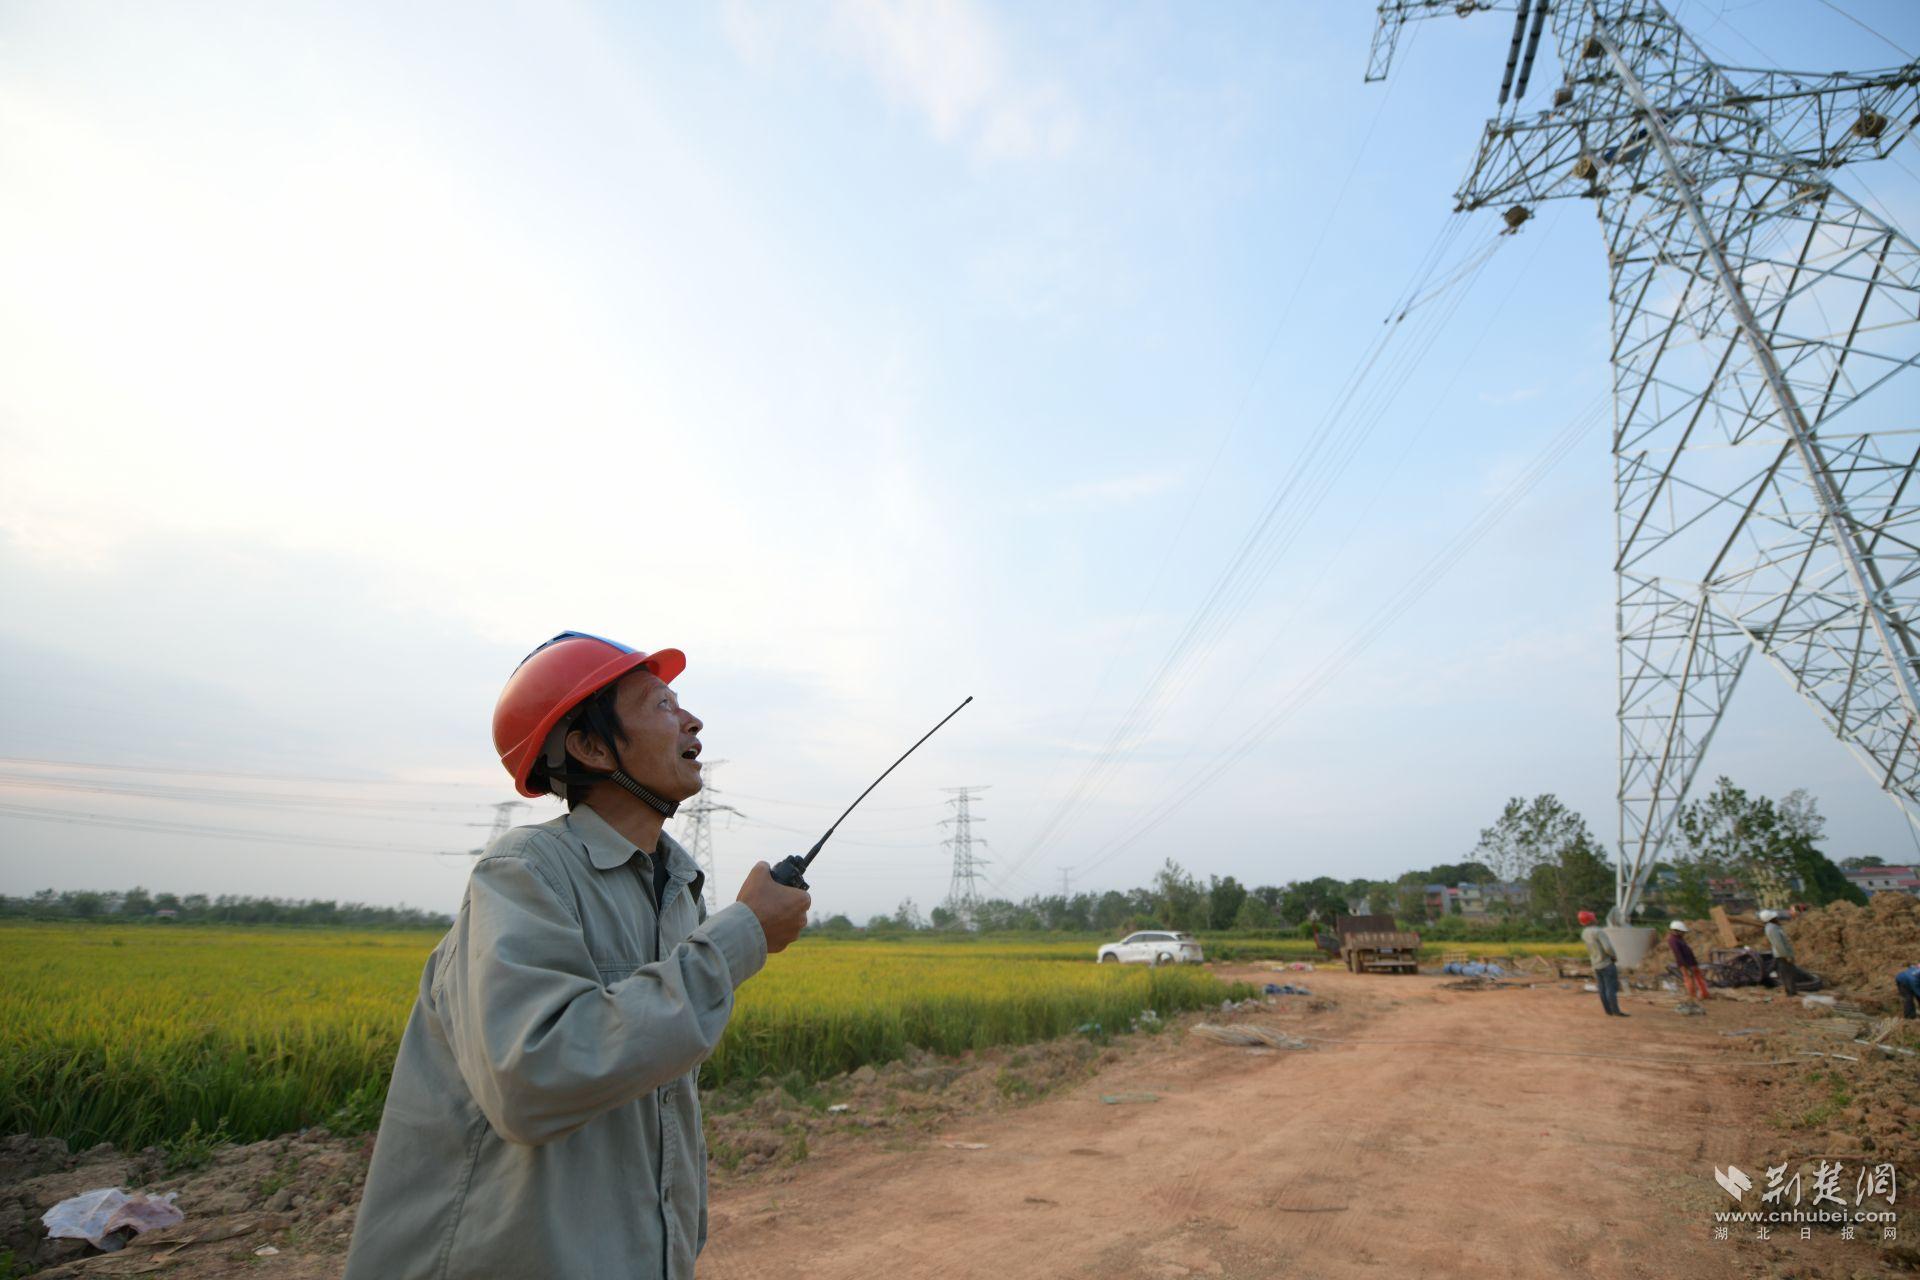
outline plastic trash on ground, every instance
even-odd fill
[[[153,1198],[141,1192],[129,1195],[115,1186],[85,1192],[56,1204],[43,1215],[42,1221],[50,1237],[84,1239],[95,1247],[109,1252],[121,1248],[132,1235],[171,1226],[183,1221],[185,1214],[174,1205],[177,1191]]]
[[[1450,961],[1443,965],[1441,971],[1446,974],[1451,974],[1475,977],[1489,977],[1498,978],[1506,976],[1504,970],[1498,963],[1474,961]]]
[[[1280,984],[1266,983],[1264,989],[1264,995],[1311,995],[1310,989],[1291,983]]]
[[[1233,1046],[1260,1046],[1270,1048],[1305,1049],[1310,1046],[1305,1039],[1255,1024],[1244,1023],[1231,1026],[1196,1024],[1192,1029],[1192,1033],[1217,1043]]]

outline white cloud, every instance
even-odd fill
[[[983,161],[1055,158],[1070,152],[1079,138],[1080,124],[1075,102],[1057,82],[1027,79],[1015,69],[1004,34],[987,10],[969,0],[832,0],[822,22],[791,7],[730,0],[723,12],[723,29],[738,56],[753,66],[770,66],[781,51],[810,42],[863,72],[891,103],[921,116],[935,139],[962,147]]]
[[[1538,397],[1541,393],[1541,389],[1535,385],[1496,392],[1483,391],[1479,393],[1479,400],[1483,403],[1499,406],[1509,405],[1524,402]]]

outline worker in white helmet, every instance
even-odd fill
[[[1788,996],[1798,995],[1798,987],[1807,981],[1806,976],[1795,966],[1793,947],[1780,922],[1783,913],[1772,909],[1759,911],[1758,916],[1764,926],[1766,936],[1775,961],[1775,974]]]

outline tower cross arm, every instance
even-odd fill
[[[1747,110],[1763,118],[1790,153],[1816,168],[1836,167],[1856,160],[1884,158],[1920,124],[1920,63],[1919,59],[1903,66],[1868,72],[1807,73],[1761,69],[1724,68],[1725,74],[1738,88],[1724,105]]]
[[[1518,0],[1381,0],[1365,80],[1370,83],[1384,80],[1388,73],[1401,28],[1409,21],[1442,17],[1466,18],[1481,12],[1504,11],[1511,12],[1517,8]]]
[[[1595,152],[1591,139],[1605,130],[1605,122],[1589,117],[1571,118],[1555,110],[1523,118],[1488,121],[1468,175],[1456,194],[1456,211],[1468,211],[1496,204],[1537,203],[1550,199],[1598,195],[1599,167],[1588,158]]]

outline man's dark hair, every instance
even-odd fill
[[[616,707],[618,685],[617,681],[602,688],[582,703],[571,719],[569,733],[575,730],[598,738],[614,751],[626,742],[627,736]],[[587,775],[605,776],[582,762],[569,747],[566,752],[565,768],[568,775],[577,779]],[[566,802],[570,812],[580,804],[592,784],[584,780],[568,783]]]

